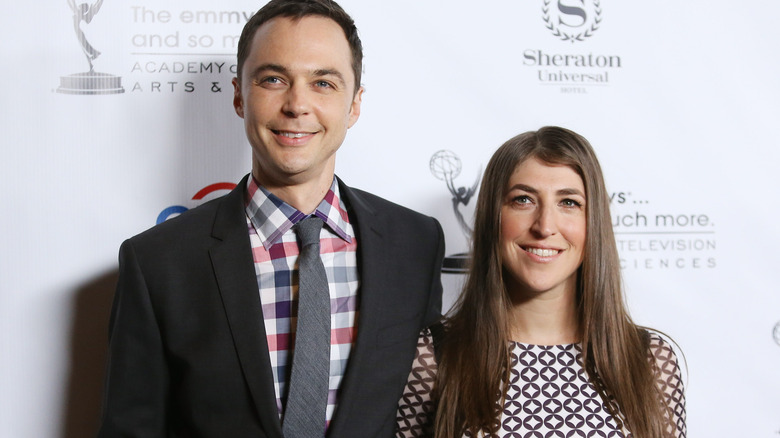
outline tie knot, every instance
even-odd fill
[[[297,234],[302,247],[313,244],[319,244],[320,231],[323,226],[323,220],[315,216],[311,216],[297,223]]]

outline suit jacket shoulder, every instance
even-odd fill
[[[227,232],[242,230],[246,231],[244,212],[244,204],[243,195],[247,177],[244,177],[238,185],[228,194],[205,203],[187,211],[176,217],[154,226],[129,239],[134,245],[154,247],[158,250],[173,249],[180,249],[186,240],[186,247],[195,244],[204,243],[203,237],[210,237],[223,238]]]
[[[412,233],[427,237],[426,242],[430,244],[443,237],[440,225],[437,220],[373,194],[359,189],[349,187],[339,180],[341,191],[349,212],[351,221],[360,222],[373,221],[372,228],[383,232],[394,233]]]

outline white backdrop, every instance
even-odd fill
[[[443,1],[341,1],[357,21],[366,51],[362,116],[339,153],[337,173],[349,183],[438,218],[445,227],[448,255],[466,251],[468,243],[455,217],[448,187],[431,173],[428,162],[437,151],[448,150],[461,159],[462,171],[453,181],[458,188],[471,186],[495,149],[512,135],[548,124],[567,126],[591,140],[605,169],[632,314],[639,323],[663,329],[678,342],[688,360],[688,424],[691,437],[780,437],[780,299],[775,250],[780,245],[779,208],[771,195],[780,165],[776,125],[780,114],[779,3],[770,0],[621,2],[607,0]],[[249,148],[231,105],[235,42],[246,17],[262,4],[252,1],[106,0],[91,21],[78,24],[100,55],[94,62],[95,71],[121,78],[122,94],[78,95],[61,93],[62,77],[90,70],[74,28],[73,14],[66,0],[7,4],[0,23],[2,42],[2,135],[0,244],[0,437],[80,437],[94,434],[98,415],[108,315],[116,274],[116,253],[122,240],[151,226],[168,207],[190,208],[200,203],[195,194],[217,182],[234,183],[250,169]],[[455,297],[462,275],[444,275],[447,304]],[[474,200],[460,210],[470,220]],[[225,193],[214,189],[204,200]]]

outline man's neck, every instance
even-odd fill
[[[253,176],[257,182],[274,195],[291,206],[305,214],[310,214],[314,212],[324,198],[333,183],[334,174],[324,174],[320,178],[313,180],[309,180],[297,183],[283,184],[275,183],[253,172]]]

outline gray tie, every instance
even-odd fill
[[[298,223],[296,230],[300,243],[299,270],[298,310],[296,338],[292,359],[292,369],[288,384],[289,388],[283,420],[283,433],[286,438],[306,438],[323,437],[325,433],[330,361],[330,298],[327,278],[320,254],[320,242],[319,237],[323,222],[319,217],[311,216]]]

